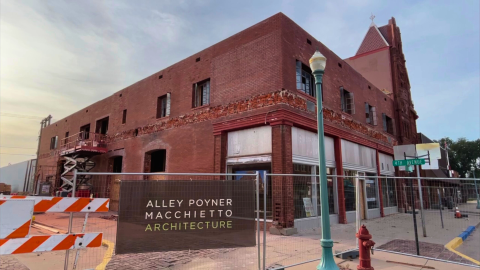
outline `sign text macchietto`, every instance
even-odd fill
[[[206,249],[234,247],[255,246],[254,228],[255,197],[255,185],[253,180],[237,181],[197,181],[121,181],[119,219],[117,233],[117,243],[116,250],[117,254],[195,249]]]

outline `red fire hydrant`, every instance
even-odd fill
[[[356,236],[359,240],[359,259],[360,263],[357,267],[358,270],[373,270],[375,269],[371,266],[371,262],[370,253],[371,249],[375,244],[376,243],[369,239],[373,238],[372,237],[364,224],[362,226],[356,235]]]

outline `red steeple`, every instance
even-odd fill
[[[378,28],[373,21],[372,22],[359,48],[356,54],[357,55],[363,54],[372,51],[386,47],[390,46],[389,45],[385,38],[379,30]]]

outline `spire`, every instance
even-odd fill
[[[388,42],[385,39],[374,22],[375,17],[376,16],[372,13],[370,17],[371,23],[367,32],[356,54],[357,55],[372,51],[389,46]]]

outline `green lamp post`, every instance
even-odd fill
[[[317,269],[320,270],[335,270],[339,269],[334,260],[332,249],[333,247],[333,241],[331,238],[329,214],[328,194],[327,185],[326,165],[325,160],[324,132],[323,121],[322,94],[322,79],[326,64],[326,58],[317,50],[313,55],[309,61],[315,78],[317,109],[317,126],[318,136],[319,158],[320,188],[321,212],[321,223],[322,237],[321,241],[322,251],[322,257]]]
[[[478,192],[476,176],[475,175],[475,171],[476,167],[474,166],[471,167],[471,168],[473,175],[475,186],[476,195],[477,199],[477,204],[476,209],[480,209],[480,197]]]

